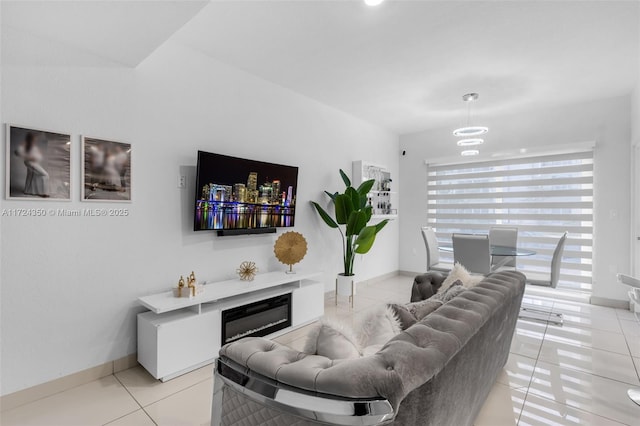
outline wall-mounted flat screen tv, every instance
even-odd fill
[[[198,151],[195,204],[194,230],[256,230],[280,227],[294,227],[298,167],[270,163],[239,158],[202,151]]]

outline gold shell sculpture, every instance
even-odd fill
[[[302,234],[291,231],[290,230],[289,232],[283,233],[277,240],[274,247],[274,252],[276,257],[280,262],[289,266],[289,273],[293,273],[292,268],[293,265],[301,261],[307,253],[307,243]]]
[[[245,261],[240,264],[240,266],[236,271],[240,277],[241,280],[246,281],[253,281],[258,271],[258,269],[255,264],[255,262]]]

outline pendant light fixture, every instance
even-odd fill
[[[468,104],[467,113],[467,126],[456,129],[453,131],[453,135],[459,137],[464,137],[477,136],[488,132],[488,127],[480,126],[473,126],[470,124],[471,108],[471,103],[477,100],[479,96],[477,93],[469,93],[462,96],[462,100]],[[474,138],[475,144],[479,144],[483,142],[477,142],[483,139]],[[462,146],[460,142],[458,144]]]
[[[471,138],[467,139],[462,139],[458,141],[457,140],[457,145],[462,147],[469,146],[475,146],[480,145],[484,143],[484,139],[480,138]]]

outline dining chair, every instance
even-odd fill
[[[489,229],[489,240],[491,245],[507,247],[515,249],[517,247],[518,227],[502,226],[494,226]],[[516,256],[505,256],[493,255],[491,259],[491,264],[495,269],[495,265],[501,264],[499,269],[516,269]]]
[[[549,273],[531,272],[526,273],[527,278],[526,283],[534,285],[545,286],[553,288],[557,286],[559,279],[562,256],[567,236],[567,232],[565,232],[559,240],[553,253]]]
[[[441,263],[440,259],[438,241],[435,232],[432,227],[424,226],[421,229],[426,248],[427,262],[427,271],[435,270],[436,271],[449,273],[453,266],[453,264]]]
[[[491,271],[491,260],[489,236],[485,234],[466,234],[454,233],[452,236],[452,241],[454,256],[454,263],[459,263],[465,267],[469,272],[488,275]]]
[[[559,280],[560,270],[565,243],[568,233],[566,231],[560,238],[553,253],[549,273],[529,272],[526,273],[526,283],[529,284],[556,288]],[[535,305],[527,304],[521,304],[520,318],[529,319],[561,325],[563,322],[563,317],[561,313],[555,313],[550,310],[541,308]]]

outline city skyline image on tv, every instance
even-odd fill
[[[224,155],[198,151],[198,161],[196,183],[194,230],[213,230],[289,227],[294,226],[298,167],[289,166],[228,156]]]

